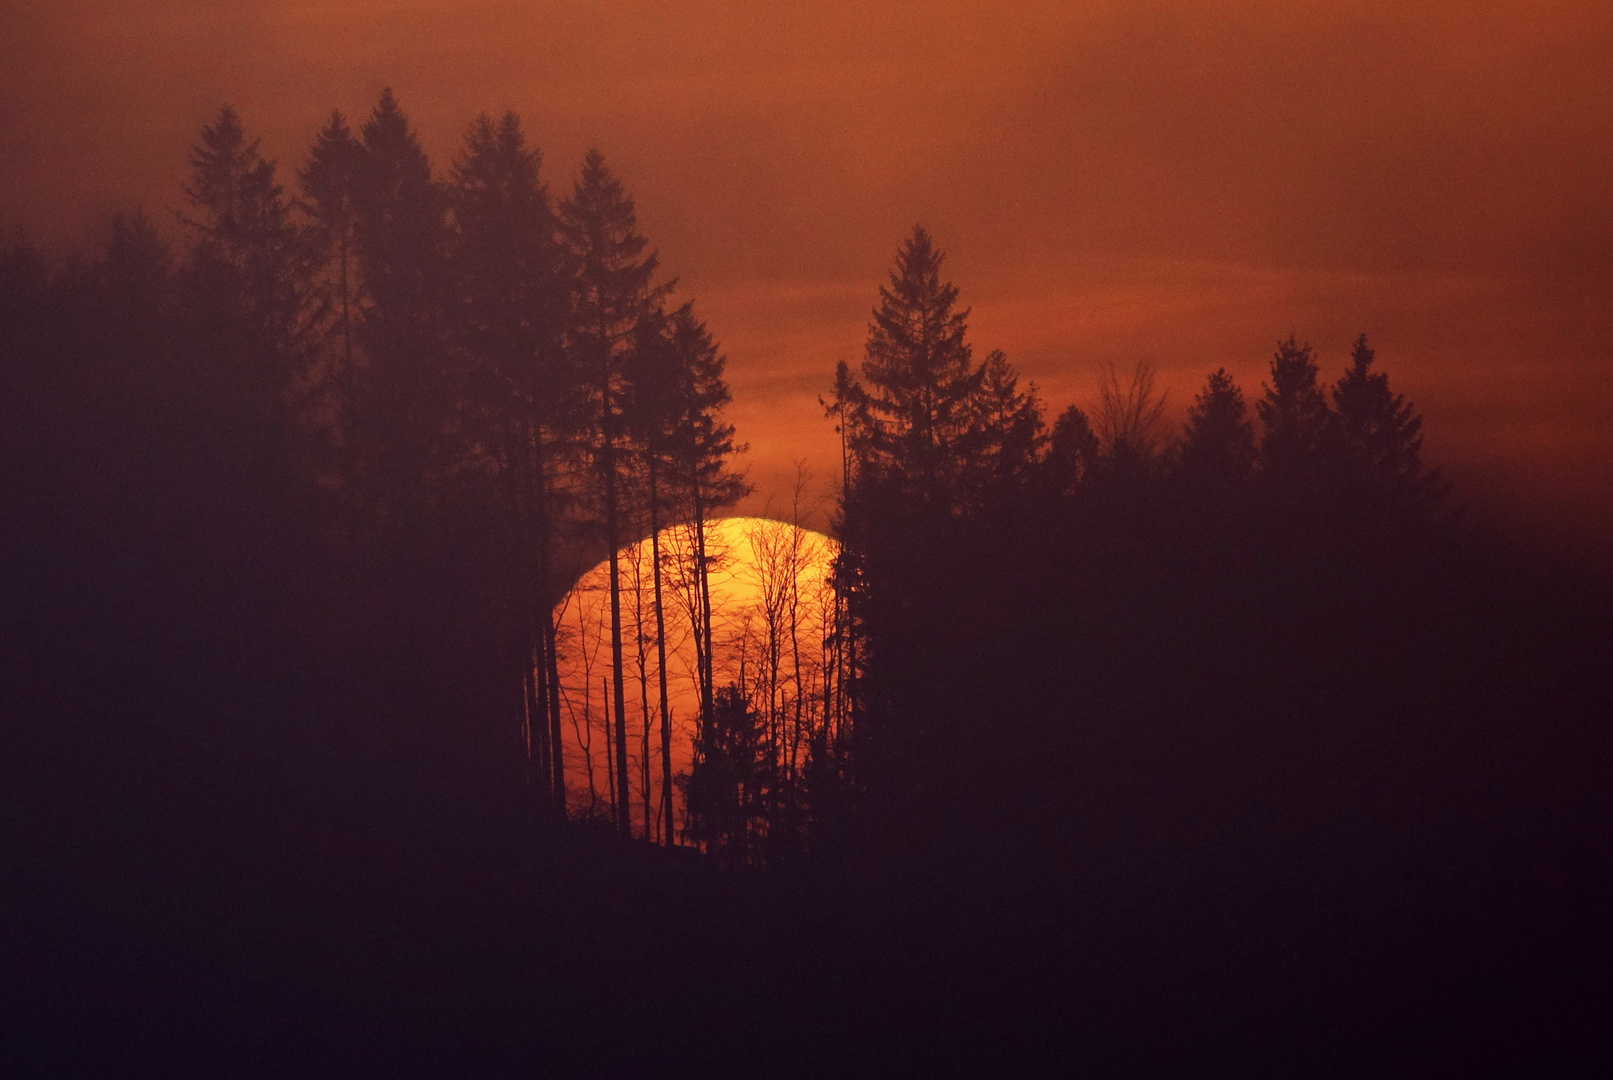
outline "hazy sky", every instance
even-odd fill
[[[758,497],[784,497],[793,458],[832,474],[835,443],[816,403],[838,359],[859,360],[875,290],[902,236],[920,221],[937,236],[967,305],[977,353],[1001,346],[1055,407],[1091,397],[1098,363],[1149,358],[1161,366],[1178,412],[1208,371],[1225,364],[1254,398],[1275,340],[1293,330],[1319,347],[1328,376],[1343,368],[1350,339],[1367,331],[1385,368],[1428,416],[1430,452],[1476,491],[1504,492],[1543,523],[1613,552],[1613,4],[1599,2],[961,2],[953,0],[792,3],[482,0],[395,2],[0,0],[0,225],[58,248],[91,241],[113,207],[174,208],[187,146],[224,101],[232,102],[289,175],[332,107],[361,120],[385,84],[393,86],[441,166],[475,112],[515,108],[544,152],[550,187],[563,194],[585,149],[598,145],[634,192],[645,232],[724,343]]]

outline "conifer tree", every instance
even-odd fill
[[[200,387],[192,386],[195,365],[217,365],[219,356],[183,356],[178,348],[182,323],[176,320],[176,284],[172,253],[143,212],[126,215],[120,212],[112,217],[110,235],[98,261],[88,271],[84,294],[91,317],[83,330],[95,339],[94,349],[108,360],[102,384],[121,404],[129,419],[147,422],[166,412],[170,423],[157,422],[152,427],[171,438],[179,433],[169,429],[177,397],[195,395]],[[215,379],[202,379],[201,388],[216,385]]]
[[[1331,391],[1334,407],[1333,444],[1344,499],[1362,509],[1421,511],[1432,505],[1444,493],[1439,477],[1424,470],[1421,459],[1422,419],[1404,398],[1390,390],[1387,373],[1370,370],[1375,354],[1362,333],[1354,344],[1351,364]]]
[[[472,434],[491,448],[503,479],[525,583],[525,618],[529,629],[524,676],[528,739],[548,802],[558,811],[564,810],[564,763],[559,734],[559,694],[554,676],[556,636],[552,610],[554,543],[563,497],[560,474],[578,402],[572,367],[563,347],[569,299],[569,280],[546,189],[539,177],[541,156],[527,145],[518,116],[507,112],[496,123],[484,114],[471,123],[462,151],[451,168],[447,190],[455,225],[449,248],[455,289],[454,334],[464,358]]]
[[[638,322],[654,313],[672,286],[651,284],[658,264],[654,253],[646,254],[647,240],[637,232],[634,204],[597,150],[588,153],[581,176],[560,211],[560,235],[573,263],[575,275],[570,344],[591,396],[594,459],[603,497],[603,520],[609,577],[616,774],[625,780],[616,787],[617,825],[624,835],[631,835],[628,776],[618,548],[623,537],[622,466],[619,456],[624,435],[621,412],[624,389],[624,366]]]
[[[192,306],[216,349],[243,369],[241,386],[252,404],[247,405],[267,427],[281,428],[306,368],[301,326],[308,294],[308,259],[282,190],[275,178],[275,163],[261,157],[256,140],[248,140],[237,112],[227,104],[202,132],[200,143],[191,150],[191,178],[183,189],[192,214],[184,219],[200,234],[190,260],[188,283]]]
[[[834,411],[840,415],[862,485],[873,484],[920,505],[951,509],[960,494],[960,477],[979,419],[975,401],[985,374],[971,363],[971,350],[965,339],[968,312],[956,310],[957,288],[939,277],[944,256],[922,227],[917,227],[899,249],[888,287],[881,285],[858,381],[843,364],[837,372]]]
[[[756,714],[742,685],[728,684],[717,689],[712,706],[700,719],[694,746],[694,761],[686,782],[685,795],[690,824],[689,837],[721,860],[743,863],[750,859],[753,824],[761,812],[762,762],[762,718]]]
[[[623,404],[625,430],[642,458],[649,529],[660,688],[662,815],[670,822],[672,784],[665,643],[664,588],[660,531],[673,517],[687,514],[692,536],[689,580],[693,587],[692,617],[701,712],[711,708],[713,675],[709,559],[705,549],[705,523],[710,512],[733,504],[748,491],[741,477],[730,470],[729,459],[742,449],[733,443],[734,428],[719,415],[730,399],[723,373],[726,362],[705,324],[694,315],[692,304],[685,304],[669,314],[657,313],[640,320],[627,362]]]
[[[1077,406],[1071,404],[1062,411],[1055,422],[1049,440],[1049,447],[1044,465],[1055,489],[1063,495],[1072,495],[1079,485],[1089,477],[1100,454],[1100,442],[1086,413]]]
[[[446,202],[414,130],[391,91],[387,88],[361,131],[362,154],[357,175],[355,236],[361,272],[364,306],[359,338],[365,353],[357,396],[364,473],[382,514],[419,522],[449,462],[454,392],[446,352]]]
[[[148,216],[141,211],[128,216],[120,212],[113,215],[110,236],[98,266],[98,274],[111,314],[126,327],[132,323],[144,325],[154,330],[162,324],[169,313],[173,272],[172,253],[156,231]]]
[[[1331,419],[1325,396],[1317,383],[1317,365],[1311,347],[1292,336],[1279,344],[1270,366],[1271,381],[1256,409],[1264,427],[1258,460],[1264,481],[1278,497],[1293,504],[1315,499],[1321,455]]]
[[[674,312],[670,322],[670,340],[677,367],[678,382],[673,461],[678,479],[688,493],[694,533],[695,582],[700,608],[697,649],[703,710],[711,708],[715,691],[713,657],[713,617],[709,579],[711,560],[706,546],[705,525],[711,513],[734,504],[750,490],[743,477],[731,469],[731,458],[746,448],[734,442],[734,426],[720,417],[731,398],[724,376],[726,361],[705,324],[696,317],[688,304]]]
[[[353,346],[356,294],[356,191],[363,150],[341,113],[334,110],[325,127],[321,130],[298,177],[302,198],[300,205],[309,223],[306,230],[313,262],[323,271],[318,297],[329,334],[333,337],[339,354],[328,386],[338,411],[350,405],[355,362]],[[339,415],[336,419],[338,430],[346,434],[351,418]]]
[[[1194,491],[1231,492],[1244,487],[1252,476],[1256,455],[1254,436],[1243,395],[1223,367],[1210,375],[1189,411],[1186,427],[1177,447],[1177,467],[1180,475]]]
[[[978,463],[978,481],[988,491],[1017,483],[1031,475],[1040,462],[1047,437],[1035,384],[1021,392],[1018,386],[1018,375],[1001,350],[993,350],[983,363],[979,391],[975,398],[977,414],[974,424],[977,446],[969,448]]]

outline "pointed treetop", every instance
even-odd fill
[[[1386,373],[1371,371],[1375,355],[1363,333],[1354,344],[1351,363],[1332,390],[1338,451],[1342,454],[1341,464],[1358,489],[1414,507],[1429,507],[1443,495],[1442,483],[1436,475],[1425,473],[1421,463],[1422,419],[1402,395],[1392,392]]]
[[[463,147],[450,169],[450,180],[462,193],[522,202],[540,198],[547,202],[546,190],[539,180],[542,154],[535,148],[529,148],[518,115],[507,111],[496,123],[485,113],[477,115],[467,131]]]
[[[330,229],[349,215],[354,185],[361,162],[362,149],[341,111],[334,111],[310,149],[308,161],[298,173],[299,184],[305,200],[304,208],[324,226]]]
[[[879,287],[879,305],[873,310],[859,382],[847,369],[838,370],[833,411],[839,416],[851,455],[864,479],[890,484],[922,504],[941,507],[956,506],[968,484],[961,481],[971,447],[980,439],[981,416],[975,401],[986,375],[985,367],[973,365],[966,337],[968,312],[955,310],[958,288],[940,278],[944,256],[921,225],[899,247],[889,286]]]
[[[1189,412],[1186,426],[1178,447],[1178,460],[1182,474],[1198,485],[1224,489],[1241,485],[1251,476],[1256,455],[1254,436],[1243,393],[1223,367],[1208,375],[1205,387],[1197,396]]]
[[[246,206],[253,201],[278,199],[281,190],[274,180],[275,164],[260,157],[258,140],[247,143],[239,113],[230,105],[225,103],[212,124],[203,127],[200,143],[191,149],[191,180],[182,188],[187,200],[203,214],[201,220],[186,222],[206,233],[217,235],[245,225],[240,219]]]
[[[647,240],[637,232],[636,209],[633,200],[597,149],[591,149],[586,156],[580,177],[574,184],[572,197],[563,205],[562,217],[567,235],[574,250],[600,260],[607,264],[624,265],[640,255],[647,245]],[[652,253],[644,262],[646,283],[657,262],[656,255]]]
[[[655,251],[644,254],[649,242],[638,232],[634,202],[596,149],[587,154],[581,175],[574,185],[572,196],[559,206],[559,234],[578,272],[578,297],[589,313],[582,333],[595,343],[590,348],[604,350],[597,359],[602,359],[631,333],[638,320],[657,309],[674,287],[673,281],[651,286],[659,262]]]
[[[1263,468],[1271,475],[1298,478],[1314,473],[1320,448],[1330,421],[1330,413],[1325,396],[1316,383],[1318,370],[1314,352],[1309,343],[1300,343],[1292,333],[1287,340],[1279,342],[1270,367],[1271,382],[1266,385],[1263,399],[1257,403],[1257,412],[1265,428],[1260,449]]]
[[[360,132],[371,173],[383,182],[401,182],[418,186],[430,184],[430,164],[416,133],[391,90],[387,87]]]

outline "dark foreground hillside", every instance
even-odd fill
[[[1440,1069],[1555,1072],[1606,1048],[1609,879],[1605,839],[1583,822],[1516,822],[1535,857],[1519,857],[1516,840],[1413,813],[1410,838],[1397,822],[1311,832],[1306,844],[1275,851],[1268,838],[1195,845],[1170,823],[1139,817],[1126,843],[1089,842],[1086,822],[1053,816],[1037,831],[972,823],[938,830],[926,847],[849,849],[760,873],[720,872],[698,856],[627,845],[611,834],[541,821],[504,788],[421,784],[404,776],[311,777],[307,761],[284,764],[179,739],[118,699],[88,695],[7,703],[4,793],[4,1070],[11,1075],[287,1074],[640,1075],[661,1071],[775,1075],[936,1074],[1089,1067],[1103,1075],[1408,1073]]]

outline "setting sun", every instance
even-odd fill
[[[712,611],[713,668],[716,686],[734,685],[777,732],[784,768],[802,769],[812,737],[824,723],[826,679],[832,679],[834,601],[830,578],[836,546],[827,536],[772,519],[736,516],[712,521],[705,527]],[[563,744],[569,781],[567,800],[573,815],[588,820],[608,812],[614,783],[608,741],[610,682],[609,576],[603,562],[584,575],[554,612],[560,639]],[[622,617],[628,672],[625,708],[636,833],[663,839],[659,667],[656,648],[651,543],[647,538],[620,551]],[[693,761],[700,703],[696,632],[699,622],[690,526],[669,526],[660,535],[666,638],[667,703],[676,828],[684,830],[684,799],[676,778],[686,777]],[[650,829],[644,832],[643,806],[651,806]]]

